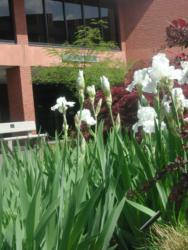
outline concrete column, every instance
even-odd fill
[[[14,21],[15,29],[16,42],[19,44],[28,44],[27,26],[26,19],[24,3],[24,0],[12,0],[13,4],[13,12],[14,18],[13,16]]]
[[[8,91],[9,103],[10,117],[11,121],[35,121],[35,114],[33,96],[32,84],[31,75],[31,71],[30,67],[26,67],[20,66],[22,67],[15,67],[7,69],[7,77]]]

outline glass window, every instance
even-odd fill
[[[3,40],[14,40],[14,31],[13,27],[11,11],[11,7],[9,1],[10,0],[1,0],[0,3],[0,39]]]
[[[60,0],[46,0],[45,2],[46,10],[46,14],[48,33],[48,42],[51,43],[56,43],[60,44],[66,41],[66,34],[64,17],[63,12],[63,8],[62,1]]]
[[[84,14],[85,24],[90,24],[91,22],[91,20],[98,20],[99,18],[99,6],[97,6],[97,1],[95,0],[89,0],[91,1],[85,0],[84,9]]]
[[[103,29],[102,34],[103,32],[103,36],[106,41],[117,41],[116,26],[116,22],[115,13],[114,8],[115,10],[115,4],[108,0],[100,0],[100,11],[101,19],[105,21],[107,24],[108,28]]]
[[[27,20],[28,34],[30,43],[31,42],[39,42],[43,43],[46,42],[46,37],[45,22],[45,18],[44,13],[42,0],[25,0],[25,8]]]
[[[74,40],[74,35],[77,30],[77,27],[83,24],[82,14],[82,10],[81,5],[79,2],[75,1],[66,1],[65,4],[65,11],[67,24],[68,34],[68,41],[71,42]]]
[[[111,0],[25,0],[25,6],[27,21],[29,41],[33,42],[59,44],[66,42],[72,43],[74,39],[75,32],[79,26],[84,24],[88,25],[93,19],[96,20],[102,19],[107,22],[108,28],[101,30],[103,36],[106,41],[112,40],[117,41],[116,27],[115,8],[115,3]]]

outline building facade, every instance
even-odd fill
[[[147,60],[165,44],[165,28],[171,20],[178,18],[187,18],[188,14],[188,0],[84,0],[0,0],[0,123],[8,120],[12,121],[35,120],[35,114],[32,83],[31,66],[52,66],[60,62],[58,57],[50,56],[47,52],[47,48],[51,46],[58,46],[66,41],[72,42],[74,33],[77,27],[83,24],[87,24],[91,19],[104,20],[108,23],[108,29],[101,31],[105,40],[113,40],[119,44],[119,50],[110,52],[112,56],[121,59],[125,61],[130,60]]]

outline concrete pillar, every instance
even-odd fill
[[[12,0],[13,4],[13,12],[14,18],[13,16],[14,21],[15,31],[16,42],[19,44],[28,44],[27,26],[26,19],[24,3],[24,0]]]
[[[26,67],[20,66],[22,67],[14,67],[7,69],[7,74],[8,94],[9,102],[10,120],[13,121],[35,121],[35,114],[33,96],[32,84],[31,75],[31,71],[30,67]]]

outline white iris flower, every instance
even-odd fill
[[[142,69],[135,72],[133,77],[133,81],[127,88],[127,89],[130,93],[136,86],[140,86],[143,92],[150,93],[157,93],[157,89],[158,85],[161,81],[167,80],[171,81],[176,80],[181,81],[182,79],[183,73],[182,69],[175,69],[175,67],[174,66],[170,66],[170,62],[166,55],[162,53],[159,53],[153,57],[152,63],[152,67]],[[188,64],[187,66],[187,78],[188,76]]]
[[[179,82],[179,84],[188,84],[188,62],[187,61],[183,61],[181,62],[182,72],[182,76]]]
[[[110,88],[110,84],[108,78],[104,76],[103,76],[101,77],[100,78],[101,82],[101,86],[104,93],[107,98],[110,94],[111,96]]]
[[[89,96],[89,97],[94,98],[96,94],[95,86],[93,84],[92,86],[88,86],[86,90]]]
[[[81,110],[83,111],[78,111],[77,114],[77,118],[78,116],[79,120],[85,122],[87,125],[92,126],[96,124],[96,120],[91,116],[91,114],[90,110],[86,109]]]
[[[67,101],[65,97],[60,97],[56,100],[56,104],[53,106],[51,108],[52,111],[58,110],[60,113],[64,113],[68,108],[69,107],[74,107],[75,103],[76,102]]]
[[[154,109],[155,108],[149,107],[140,107],[137,114],[138,122],[133,125],[132,130],[133,128],[134,133],[137,133],[139,128],[142,127],[143,131],[146,133],[150,134],[155,132],[155,120],[157,124],[158,122],[157,118],[157,114]],[[165,127],[165,125],[163,121],[161,124],[161,128],[164,129]]]
[[[85,82],[83,70],[79,70],[78,76],[77,79],[78,89],[81,90],[81,89],[84,90],[85,86]]]
[[[136,86],[140,86],[143,92],[152,93],[156,93],[157,91],[156,86],[157,85],[153,83],[151,78],[150,77],[149,72],[151,68],[143,68],[145,69],[141,69],[134,72],[133,81],[127,88],[126,90],[130,92],[132,92],[132,91]]]
[[[172,97],[174,101],[177,106],[177,108],[182,108],[180,107],[184,108],[188,108],[188,99],[186,99],[183,93],[183,90],[180,88],[174,88],[172,91]]]

